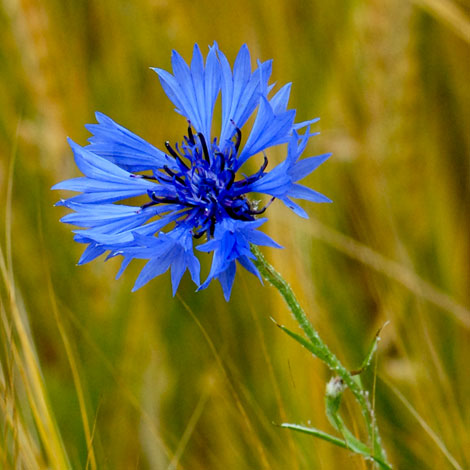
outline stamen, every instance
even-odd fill
[[[266,155],[264,153],[264,161],[262,165],[258,171],[254,174],[248,177],[244,174],[242,175],[246,178],[245,179],[237,182],[236,186],[240,188],[252,183],[258,180],[262,175],[268,164],[268,159]]]
[[[255,220],[251,213],[237,212],[231,207],[230,206],[226,206],[224,207],[228,215],[232,218],[238,220],[247,221],[251,221]]]
[[[179,149],[178,144],[175,145],[177,151],[174,150],[171,146],[169,142],[170,141],[165,141],[165,146],[170,154],[176,159],[180,166],[181,166],[189,170],[189,168],[183,161],[179,155],[184,156],[182,152]]]
[[[206,232],[208,230],[204,230],[200,232],[193,232],[192,236],[194,237],[192,238],[198,239],[202,237]]]
[[[209,232],[211,237],[215,236],[214,235],[215,230],[216,220],[215,216],[212,216],[210,220],[211,220],[210,227],[210,232]]]
[[[239,149],[241,142],[241,138],[242,136],[241,131],[237,126],[236,131],[237,135],[237,139],[235,143],[235,146],[236,154],[238,154]]]
[[[157,196],[156,196],[154,192],[153,192],[148,191],[148,195],[152,200],[154,202],[158,204],[159,203],[172,203],[185,204],[176,198],[164,196],[163,197]]]
[[[235,178],[235,172],[232,170],[228,169],[227,171],[228,171],[230,175],[230,179],[226,186],[226,188],[227,190],[231,188],[234,182]]]
[[[178,143],[175,143],[175,149],[177,153],[180,157],[184,157],[187,155],[183,152],[185,151],[180,150]]]
[[[258,173],[260,174],[263,173],[266,168],[268,164],[268,159],[266,155],[266,154],[263,153],[264,157],[264,161]]]
[[[190,122],[188,121],[189,126],[188,127],[188,139],[190,144],[194,146],[195,144],[194,134],[193,134]]]
[[[238,128],[233,120],[231,120],[231,122],[235,127],[236,132],[237,136],[235,143],[235,154],[238,154],[239,146],[240,148],[242,133],[241,135],[241,130]]]
[[[185,180],[183,179],[174,172],[166,165],[163,168],[166,173],[172,177],[173,177],[179,182],[184,185],[185,185]]]
[[[158,204],[159,203],[155,201],[151,201],[147,203],[142,205],[141,207],[140,205],[140,209],[142,210],[147,208]]]
[[[205,158],[208,163],[210,163],[210,159],[208,150],[205,138],[203,134],[202,133],[198,133],[198,136],[200,140],[203,149],[203,153]]]
[[[136,176],[140,176],[141,178],[151,180],[158,181],[156,177],[148,175],[134,175]]]
[[[187,170],[189,170],[190,169],[188,165],[179,157],[176,158],[176,159],[179,165]]]
[[[170,177],[164,174],[160,174],[162,175],[159,175],[158,182],[160,183],[164,182],[165,183],[172,183],[173,181],[174,180]]]
[[[176,159],[180,158],[179,157],[177,153],[175,151],[171,146],[169,141],[166,141],[165,144],[165,146],[169,153]]]
[[[215,155],[219,157],[220,159],[220,171],[224,171],[225,167],[225,157],[223,153],[221,152],[215,152]]]

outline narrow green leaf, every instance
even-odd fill
[[[319,348],[308,340],[304,338],[298,334],[293,332],[286,327],[280,324],[273,320],[276,325],[287,334],[290,336],[315,356],[321,360],[325,360],[325,356],[320,348]]]
[[[375,337],[370,346],[366,356],[363,361],[359,369],[355,370],[356,371],[351,371],[351,375],[358,375],[362,373],[370,364],[375,353],[377,349],[378,343],[380,340],[380,336],[379,336],[382,330],[389,322],[387,321],[376,333]]]
[[[287,423],[282,423],[280,427],[311,435],[329,442],[342,448],[348,449],[369,459],[374,460],[383,470],[392,470],[392,467],[387,463],[377,457],[373,456],[371,450],[364,444],[353,436],[352,435],[348,436],[348,442],[312,427],[307,427],[295,424]]]
[[[308,434],[329,442],[340,447],[347,449],[347,445],[345,441],[341,439],[319,430],[315,428],[302,426],[300,425],[287,423],[283,423],[279,426],[281,427]]]

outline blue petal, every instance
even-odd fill
[[[202,121],[197,103],[197,97],[196,97],[190,70],[184,59],[182,57],[177,51],[172,51],[172,55],[171,60],[174,77],[178,83],[181,90],[181,95],[184,101],[186,108],[192,110],[188,117],[196,128],[197,131],[202,132]]]
[[[177,256],[171,266],[171,273],[172,291],[174,297],[178,287],[180,283],[182,277],[186,269],[186,264],[184,256]]]
[[[238,123],[236,112],[241,95],[248,84],[251,73],[250,55],[247,46],[243,45],[238,54],[235,61],[233,72],[227,59],[223,53],[219,50],[218,54],[221,65],[222,77],[221,81],[222,95],[222,126],[219,141],[223,146],[225,141],[231,138],[235,131],[232,121],[239,127],[243,126],[243,123]],[[253,109],[256,107],[257,103],[253,103]]]
[[[322,194],[312,189],[302,185],[297,184],[293,184],[288,192],[288,196],[296,198],[303,199],[319,203],[332,202],[331,200]]]
[[[204,73],[204,84],[205,100],[204,104],[205,118],[204,127],[202,132],[206,136],[208,140],[210,140],[213,112],[213,111],[220,88],[220,65],[216,53],[217,47],[215,44],[210,50],[206,60],[206,65]]]
[[[140,273],[131,291],[134,292],[140,288],[154,278],[168,270],[171,264],[172,259],[168,256],[162,256],[157,258],[153,258],[149,260]]]
[[[222,126],[219,141],[222,146],[235,134],[235,126],[241,129],[258,105],[260,96],[262,89],[267,89],[267,82],[271,74],[271,67],[272,61],[264,62],[258,69],[251,73],[251,64],[249,51],[246,45],[243,45],[240,50],[235,61],[232,73],[229,63],[224,54],[219,51],[218,54],[221,65],[222,77],[221,81],[222,95]]]
[[[135,184],[134,179],[124,180],[121,182],[113,182],[101,181],[84,177],[64,181],[55,185],[50,189],[57,190],[81,191],[85,194],[75,196],[65,201],[61,200],[55,205],[66,205],[66,203],[104,203],[116,201],[142,195],[146,193],[150,188]],[[164,189],[156,185],[151,191],[158,195],[166,195]]]
[[[191,278],[195,284],[199,286],[200,284],[200,263],[192,251],[186,253],[186,260],[187,266],[191,276]]]
[[[246,238],[250,243],[261,246],[268,246],[276,248],[284,248],[276,242],[270,237],[264,233],[259,231],[252,230],[248,231],[243,232]]]
[[[150,191],[158,193],[162,191],[162,186],[143,178],[139,178],[107,160],[74,143],[71,139],[67,139],[74,153],[75,161],[78,167],[87,177],[76,178],[59,183],[52,187],[53,190],[62,189],[84,192],[84,194],[69,199],[69,201],[80,203],[98,203],[111,202],[144,194]]]
[[[257,180],[241,189],[242,193],[251,192],[257,192],[271,195],[279,198],[284,196],[289,189],[292,183],[292,179],[289,173],[289,168],[285,161],[278,165],[269,172],[265,174]]]
[[[321,119],[319,118],[315,118],[313,119],[294,124],[293,128],[294,130],[298,130],[310,125],[319,121]]]
[[[274,113],[278,114],[286,111],[289,98],[292,84],[288,83],[281,88],[269,101]]]
[[[213,279],[217,279],[221,282],[226,300],[229,298],[233,282],[232,273],[234,276],[235,268],[235,261],[239,261],[248,271],[259,277],[259,273],[250,260],[255,257],[250,248],[250,243],[276,247],[281,247],[269,237],[261,232],[254,231],[255,229],[264,223],[267,219],[260,219],[248,222],[224,219],[216,228],[214,238],[205,244],[198,247],[198,250],[208,252],[213,251],[214,253],[210,272],[205,282],[201,285],[200,289],[206,288]]]
[[[120,168],[116,165],[103,158],[102,158],[80,146],[68,138],[67,140],[73,151],[76,164],[83,174],[91,178],[104,181],[110,181],[118,180],[120,181],[124,178],[128,180],[130,173]]]
[[[293,130],[291,139],[288,146],[288,155],[287,160],[294,162],[298,159],[303,152],[310,138],[314,136],[319,134],[318,132],[310,134],[310,127],[308,124],[304,133],[305,134],[299,135],[295,129],[295,125]]]
[[[300,206],[296,203],[291,200],[287,197],[280,198],[280,200],[290,209],[297,215],[303,218],[308,219],[309,217],[306,211]]]
[[[115,278],[118,279],[120,278],[124,271],[128,266],[132,260],[132,257],[126,257],[128,258],[124,258],[122,262],[119,270]]]
[[[331,153],[306,158],[297,162],[289,172],[294,182],[299,180],[310,174],[312,172],[332,155]]]
[[[77,264],[82,265],[87,263],[93,260],[103,254],[107,250],[102,247],[97,245],[97,244],[92,243],[87,246],[87,247],[82,254],[82,255]]]
[[[208,55],[205,69],[201,52],[196,43],[194,47],[192,62],[189,68],[184,59],[174,50],[172,54],[172,64],[174,76],[159,68],[152,68],[158,75],[166,94],[175,105],[178,111],[187,118],[198,132],[202,132],[208,141],[210,140],[212,117],[215,103],[220,87],[220,66],[216,56],[216,44],[210,51]]]
[[[163,168],[164,164],[172,168],[175,166],[175,161],[164,153],[138,136],[117,123],[102,113],[95,113],[98,124],[89,124],[84,126],[94,135],[87,140],[91,143],[86,148],[86,149],[101,157],[105,158],[113,163],[126,170],[131,171],[138,171],[151,170],[157,168]]]
[[[121,245],[128,245],[133,243],[136,236],[146,236],[153,235],[170,223],[181,216],[177,213],[172,213],[159,219],[136,228],[133,224],[129,224],[127,227],[122,226],[121,230],[115,231],[111,231],[109,225],[98,229],[78,230],[74,232],[111,249],[121,248]]]
[[[199,286],[199,262],[194,255],[192,245],[192,237],[190,233],[184,225],[180,225],[172,231],[168,233],[161,233],[159,237],[145,236],[135,233],[135,244],[124,247],[115,253],[123,255],[126,258],[133,258],[150,259],[139,275],[134,286],[133,291],[138,289],[155,277],[169,269],[171,266],[171,275],[173,291],[174,296],[184,273],[188,268],[194,282]]]
[[[253,113],[257,105],[259,104],[260,96],[267,96],[270,88],[267,85],[269,79],[271,74],[272,61],[267,61],[258,65],[260,67],[254,71],[247,87],[242,92],[233,120],[238,127],[242,127]]]
[[[260,281],[263,285],[263,281],[261,276],[258,270],[251,260],[246,256],[242,256],[238,258],[238,262],[248,271],[252,274],[256,276]]]
[[[62,222],[84,227],[92,227],[107,226],[115,222],[133,220],[137,220],[136,224],[140,225],[152,217],[162,212],[161,211],[169,208],[156,206],[147,208],[146,210],[142,210],[138,207],[122,205],[110,204],[93,205],[72,203],[68,202],[66,206],[78,212],[68,214],[61,219]]]
[[[195,43],[193,50],[193,55],[190,67],[190,79],[193,88],[195,101],[197,109],[201,115],[201,123],[204,123],[205,120],[203,116],[205,110],[204,69],[204,62],[199,46]]]
[[[223,290],[225,301],[229,301],[234,280],[236,272],[236,262],[232,261],[226,270],[219,274],[218,278]]]
[[[152,68],[150,69],[156,72],[160,80],[161,85],[169,99],[171,100],[176,107],[177,112],[184,115],[193,122],[197,120],[195,116],[191,118],[189,115],[191,111],[187,109],[189,105],[185,105],[186,100],[177,80],[168,71],[158,68]]]
[[[254,125],[249,137],[242,151],[238,160],[238,168],[251,156],[256,154],[269,147],[285,143],[289,140],[293,122],[295,117],[295,110],[290,110],[278,115],[275,114],[269,102],[265,97],[261,97],[260,105]]]

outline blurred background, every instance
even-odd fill
[[[371,464],[345,450],[274,425],[283,422],[311,425],[334,434],[324,414],[324,387],[330,376],[324,365],[272,324],[270,317],[294,330],[296,326],[277,292],[239,269],[230,303],[225,302],[218,283],[197,294],[186,274],[177,296],[172,298],[168,273],[134,293],[129,292],[142,265],[135,262],[117,282],[118,259],[76,267],[83,247],[73,242],[70,227],[58,222],[67,210],[52,205],[67,194],[49,191],[54,183],[79,175],[66,142],[67,135],[84,146],[89,135],[84,127],[99,110],[160,148],[165,140],[180,141],[187,127],[163,92],[151,65],[169,69],[171,49],[177,49],[188,61],[196,41],[204,52],[215,39],[232,63],[240,46],[247,42],[254,60],[274,58],[272,79],[280,85],[292,81],[291,106],[297,109],[297,120],[322,117],[304,156],[332,151],[334,155],[308,178],[307,184],[332,198],[333,205],[305,204],[310,220],[299,219],[279,203],[271,205],[265,230],[286,249],[265,251],[267,257],[292,285],[316,328],[349,369],[358,368],[377,330],[386,322],[376,359],[363,377],[373,396],[376,416],[390,459],[397,469],[470,469],[470,311],[469,177],[470,173],[470,6],[462,0],[381,0],[363,1],[241,0],[234,2],[148,0],[124,1],[4,0],[0,7],[0,211],[1,244],[0,465],[7,469],[63,468],[84,469],[369,469]],[[358,409],[346,392],[343,407],[344,418],[359,437],[364,435]],[[269,151],[270,163],[281,161],[285,148]],[[203,274],[209,271],[209,258],[203,264]]]

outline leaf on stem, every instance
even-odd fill
[[[280,427],[311,435],[313,436],[329,442],[342,448],[348,449],[363,456],[367,459],[370,459],[378,463],[381,469],[388,470],[392,470],[391,466],[379,458],[375,457],[367,446],[352,436],[351,442],[346,442],[346,441],[331,435],[315,428],[289,423],[281,423]]]
[[[389,322],[389,320],[383,324],[376,333],[374,339],[369,348],[368,352],[361,365],[359,369],[350,372],[352,376],[358,375],[362,373],[370,364],[375,353],[377,349],[378,343],[380,340],[380,334],[382,330]]]
[[[293,332],[286,327],[278,323],[271,316],[271,320],[276,324],[276,326],[290,336],[315,356],[321,360],[325,361],[326,357],[321,348],[318,347],[307,339],[302,337],[298,334]]]

